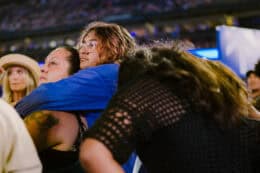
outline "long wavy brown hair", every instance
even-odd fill
[[[121,61],[121,58],[123,58],[128,54],[133,51],[136,45],[135,41],[130,34],[124,27],[117,24],[112,23],[100,22],[92,22],[83,30],[79,39],[78,43],[79,43],[77,47],[79,48],[79,46],[83,41],[86,36],[92,31],[94,31],[96,36],[100,39],[102,43],[102,47],[101,47],[106,56],[104,57],[106,58],[101,61],[101,64],[112,63]]]
[[[181,97],[191,100],[191,103],[193,111],[205,112],[209,116],[213,117],[221,126],[230,127],[241,122],[241,117],[246,115],[248,111],[247,100],[247,94],[244,82],[234,73],[227,67],[220,63],[201,59],[196,57],[189,53],[183,51],[181,52],[177,51],[172,48],[160,46],[160,47],[143,48],[139,50],[133,55],[128,56],[125,61],[123,61],[120,68],[119,81],[119,89],[130,81],[135,79],[144,74],[153,76],[159,80],[159,81],[167,86]]]

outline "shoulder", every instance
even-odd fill
[[[1,99],[0,100],[0,118],[2,122],[3,120],[5,124],[6,123],[11,124],[16,122],[17,121],[21,121],[20,117],[18,115],[15,111],[13,107],[11,107],[8,103]]]
[[[16,170],[19,172],[25,172],[30,169],[36,172],[41,172],[41,164],[36,151],[35,147],[31,138],[27,130],[23,121],[13,107],[12,107],[4,101],[0,99],[0,132],[2,141],[0,145],[1,145],[1,150],[3,151],[0,155],[0,160],[5,160],[5,165],[3,165],[8,172],[14,172],[11,170]],[[25,154],[27,159],[23,160],[20,158],[24,158]],[[1,172],[1,167],[0,170]]]
[[[8,140],[10,140],[19,136],[30,135],[26,133],[28,132],[27,131],[23,121],[13,107],[1,99],[0,100],[0,126],[2,134],[3,135],[9,135]]]
[[[106,78],[117,79],[118,74],[119,70],[119,65],[117,64],[103,64],[105,65],[100,65],[81,70],[76,74],[75,75],[75,76],[82,77],[86,77],[96,78],[94,77],[102,78]]]
[[[89,72],[95,72],[93,71],[101,73],[99,72],[118,72],[119,68],[119,65],[117,64],[102,64],[104,65],[99,65],[94,67],[90,67],[86,69],[81,70],[79,73],[86,72],[84,73]]]

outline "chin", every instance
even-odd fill
[[[40,80],[39,83],[39,85],[43,84],[47,82],[46,80]]]
[[[84,69],[90,66],[88,65],[82,65],[81,67],[80,65],[80,69]]]

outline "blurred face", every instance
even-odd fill
[[[250,96],[253,98],[254,98],[260,95],[260,77],[259,77],[253,73],[247,78],[247,84]]]
[[[69,76],[69,71],[70,65],[68,59],[69,56],[71,55],[70,52],[63,48],[59,48],[54,50],[46,57],[45,62],[41,70],[40,83],[40,84],[50,82],[55,82]]]
[[[91,31],[85,36],[81,43],[79,43],[79,48],[80,64],[80,68],[83,69],[87,68],[88,67],[92,67],[97,65],[100,64],[101,46],[101,42],[99,38],[96,35],[94,31]]]
[[[12,66],[7,69],[8,75],[8,80],[11,91],[16,92],[18,92],[25,91],[27,86],[26,83],[26,76],[28,73],[28,72],[24,67],[18,66]]]

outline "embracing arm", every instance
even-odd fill
[[[15,107],[19,114],[24,117],[29,114],[35,111],[40,110],[74,111],[73,110],[79,111],[96,110],[104,109],[110,99],[114,93],[116,89],[118,68],[118,65],[114,64],[111,64],[83,70],[72,76],[54,83],[48,83],[42,85],[36,89],[29,95],[23,98]]]

